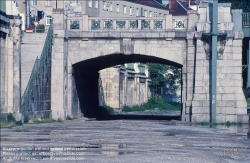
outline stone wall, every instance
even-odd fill
[[[5,79],[6,69],[6,65],[5,67],[6,63],[6,33],[1,33],[0,44],[0,52],[1,50],[0,57],[0,80],[1,78],[0,83],[0,100],[1,114],[2,112],[4,113],[8,113],[8,110],[6,106],[6,100],[5,85],[6,81],[5,83],[6,77]]]
[[[148,93],[148,80],[149,82],[148,76],[139,73],[138,71],[126,69],[126,67],[121,65],[122,66],[116,66],[111,68],[107,68],[100,71],[99,70],[100,75],[103,93],[105,105],[107,105],[113,108],[118,109],[122,109],[122,107],[126,105],[127,106],[139,105],[143,103],[147,102],[148,98],[150,97]],[[136,64],[135,62],[134,67],[138,66],[137,62]]]
[[[1,81],[0,92],[0,96],[1,104],[0,102],[1,113],[13,113],[17,120],[23,119],[20,113],[21,93],[21,87],[20,78],[21,80],[20,71],[21,67],[20,62],[20,44],[21,32],[19,27],[21,26],[21,17],[13,15],[9,15],[3,14],[5,15],[1,15],[1,21],[6,23],[0,27],[5,27],[0,29],[1,37],[1,45],[0,43],[1,48],[0,61],[1,65],[0,72]]]
[[[102,86],[104,101],[105,105],[109,106],[113,108],[117,109],[120,107],[119,102],[119,77],[120,71],[119,73],[119,68],[111,67],[113,68],[110,68],[104,69],[98,72],[100,73],[101,85],[99,86]],[[101,88],[98,89],[101,90]]]
[[[66,31],[56,29],[57,38],[55,38],[54,61],[55,68],[52,74],[55,74],[54,79],[54,88],[52,88],[52,100],[55,99],[52,109],[59,116],[65,115],[65,111],[64,107],[66,102],[61,94],[68,92],[63,90],[69,84],[68,79],[63,82],[65,73],[64,69],[65,67],[63,55],[67,54],[68,64],[68,70],[78,66],[79,72],[84,71],[83,75],[79,75],[78,82],[86,78],[86,83],[94,86],[92,79],[97,81],[98,75],[94,72],[109,67],[125,63],[134,62],[147,62],[156,61],[183,66],[182,70],[183,84],[182,97],[183,105],[182,120],[195,122],[206,121],[210,121],[210,101],[210,74],[209,45],[202,39],[203,33],[211,33],[211,13],[208,5],[204,4],[199,8],[200,14],[196,11],[188,11],[187,25],[185,29],[177,30],[166,26],[166,31],[155,31],[149,30],[138,33],[138,31],[123,31],[115,30],[111,31],[107,30],[100,31],[88,30],[88,29],[64,32]],[[235,122],[247,122],[246,107],[246,103],[241,85],[241,80],[242,54],[241,56],[243,32],[238,28],[234,30],[234,22],[232,22],[229,4],[219,4],[219,17],[218,28],[220,33],[227,33],[226,39],[219,40],[218,44],[217,79],[217,122],[224,122],[228,121]],[[131,85],[132,81],[124,81],[126,88],[135,89],[135,85]],[[133,98],[129,99],[123,98],[126,103],[133,104],[132,99],[139,100],[133,93]],[[82,100],[86,97],[88,101],[97,94],[95,89],[96,92],[92,93],[90,97],[83,93]],[[54,26],[61,26],[64,21],[62,20]],[[86,89],[91,93],[91,88],[80,89],[76,91],[82,91]],[[67,46],[66,52],[62,45]],[[63,43],[67,38],[67,45]],[[238,17],[233,15],[233,20]],[[171,16],[165,20],[172,18]]]
[[[247,122],[246,107],[247,107],[245,98],[242,89],[242,41],[243,37],[242,30],[233,29],[234,25],[231,21],[230,4],[219,4],[218,33],[227,33],[226,39],[221,39],[218,36],[218,48],[217,71],[217,93],[216,98],[217,102],[216,117],[216,122],[224,122],[228,121],[233,122]],[[196,45],[193,71],[194,75],[193,96],[191,107],[192,114],[191,121],[194,122],[206,121],[210,121],[210,107],[211,103],[210,98],[210,90],[211,80],[210,76],[211,72],[210,65],[211,67],[210,53],[207,49],[206,44],[208,44],[201,39],[202,33],[208,33],[211,29],[210,22],[208,10],[209,6],[204,6],[204,10],[201,9],[200,18],[197,24],[196,41]]]

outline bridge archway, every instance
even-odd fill
[[[180,68],[182,68],[183,65],[180,64],[169,60],[153,56],[139,54],[135,54],[127,55],[119,53],[114,53],[116,54],[110,54],[82,61],[74,64],[73,66],[74,72],[73,74],[76,86],[77,93],[78,95],[81,112],[87,117],[97,117],[99,112],[99,102],[98,87],[99,71],[103,69],[122,64],[129,63],[134,63],[138,62],[145,63],[151,62],[149,63],[158,63],[170,65]]]
[[[211,58],[209,54],[210,50],[208,45],[202,36],[210,31],[211,27],[211,21],[209,16],[211,6],[204,5],[199,12],[190,10],[187,15],[185,29],[176,29],[174,23],[176,20],[173,15],[168,15],[163,20],[165,25],[163,29],[156,29],[152,28],[148,29],[132,29],[128,28],[120,29],[115,28],[111,29],[105,28],[104,23],[105,19],[96,17],[89,18],[87,14],[80,17],[71,15],[67,17],[68,27],[65,26],[65,16],[61,9],[55,10],[52,15],[57,18],[53,20],[54,29],[51,76],[51,105],[52,117],[65,119],[67,115],[72,115],[72,99],[78,95],[73,95],[73,82],[71,67],[76,67],[83,61],[106,56],[112,54],[125,55],[144,54],[148,56],[159,58],[183,65],[182,73],[183,79],[183,109],[182,121],[197,122],[210,121],[212,97],[210,91],[211,79],[210,72],[211,66],[210,62]],[[218,50],[224,54],[218,57],[217,64],[217,91],[215,96],[217,109],[216,110],[217,122],[224,122],[228,121],[235,122],[248,122],[247,109],[247,104],[242,89],[242,29],[239,22],[239,11],[231,12],[228,4],[222,4],[219,8],[220,13],[225,15],[220,18],[218,25],[219,33],[227,33],[227,39],[217,43],[222,47]],[[99,21],[102,27],[99,30],[91,28],[91,22],[96,19]],[[80,29],[70,29],[70,22],[80,21]],[[100,67],[106,64],[102,62],[95,66]],[[120,21],[120,18],[110,18],[115,21]],[[154,19],[150,19],[150,20],[153,24]],[[238,24],[237,28],[232,28]],[[112,58],[107,62],[112,62]]]

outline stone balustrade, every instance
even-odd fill
[[[242,16],[242,22],[243,24],[242,23],[243,27],[246,26],[250,27],[250,12],[246,13],[243,13]]]
[[[168,15],[165,17],[153,17],[149,18],[141,17],[129,17],[125,18],[121,17],[112,18],[90,17],[88,15],[84,15],[81,17],[68,17],[67,20],[67,29],[70,31],[105,31],[103,30],[112,31],[142,31],[140,30],[147,31],[156,31],[177,30],[186,31],[187,18],[186,17],[181,20],[173,19],[172,15]]]

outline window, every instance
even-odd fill
[[[130,7],[130,15],[133,15],[133,9],[134,8]]]
[[[112,7],[112,3],[110,1],[109,5],[110,11],[114,11],[112,10],[113,8]]]
[[[46,0],[46,2],[45,6],[51,6],[51,0]]]
[[[147,10],[144,10],[144,17],[147,17]]]
[[[163,16],[161,15],[163,14],[159,13],[159,17]]]
[[[98,8],[98,0],[96,0],[95,3],[95,8]]]
[[[16,0],[15,3],[16,7],[20,7],[18,5],[18,0]]]
[[[136,16],[139,16],[139,8],[137,8],[136,11]]]
[[[46,25],[48,25],[52,24],[52,17],[50,16],[46,16]]]
[[[126,13],[126,6],[123,6],[123,11],[125,15]]]
[[[103,1],[103,10],[106,10],[106,3],[107,2]]]
[[[116,6],[116,12],[119,12],[119,8],[120,8],[118,3]]]
[[[92,7],[92,0],[88,0],[88,6],[91,7]]]
[[[149,17],[152,17],[152,11],[149,12]]]
[[[32,0],[32,6],[38,6],[38,0]]]

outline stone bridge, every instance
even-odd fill
[[[54,42],[52,55],[51,102],[52,117],[65,119],[67,115],[77,116],[82,112],[85,116],[92,115],[97,112],[98,104],[98,71],[102,69],[121,64],[136,62],[149,62],[162,63],[176,66],[182,68],[182,100],[183,106],[182,115],[182,120],[195,122],[210,121],[210,106],[211,102],[210,93],[211,79],[210,75],[211,71],[211,63],[209,39],[206,34],[211,32],[211,14],[208,5],[201,5],[199,11],[189,11],[186,17],[177,18],[171,15],[167,15],[161,18],[147,18],[143,17],[127,18],[109,17],[111,18],[90,17],[84,14],[79,16],[71,15],[65,15],[63,9],[53,9],[54,27]],[[219,4],[219,14],[218,29],[221,34],[218,38],[217,82],[217,108],[216,113],[217,117],[216,122],[246,122],[248,121],[246,100],[242,90],[242,43],[243,35],[242,26],[233,22],[238,21],[241,10],[230,10],[230,4]]]

